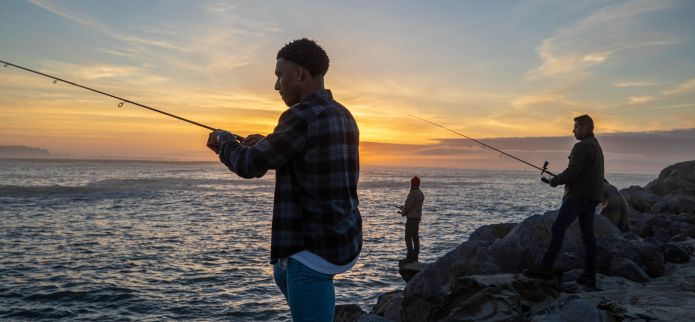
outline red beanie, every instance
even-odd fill
[[[411,186],[419,186],[420,184],[420,179],[416,176],[414,176],[411,180]]]

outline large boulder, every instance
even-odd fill
[[[644,270],[632,260],[622,257],[617,257],[612,260],[608,268],[608,273],[613,276],[620,276],[636,282],[648,282],[650,279]]]
[[[658,178],[649,183],[644,189],[636,186],[620,191],[627,201],[631,212],[632,222],[631,220],[632,230],[640,236],[652,238],[661,243],[666,243],[673,240],[681,240],[685,238],[695,236],[695,180],[695,161],[688,161],[675,164],[662,170]]]
[[[672,193],[666,195],[661,201],[655,204],[652,208],[653,211],[659,213],[672,213],[677,214],[681,213],[690,214],[695,214],[695,197],[690,195],[686,195],[678,193]]]
[[[381,316],[389,320],[394,321],[400,321],[400,313],[401,303],[403,296],[403,290],[396,290],[384,294],[378,297],[377,304],[373,308],[370,313],[371,314]]]
[[[461,276],[501,273],[501,269],[496,264],[488,247],[489,243],[474,241],[467,241],[437,260],[413,278],[406,286],[404,293],[404,300],[408,299],[408,306],[419,307],[426,311],[432,310],[450,294]],[[404,307],[406,302],[402,302],[402,312]]]
[[[695,215],[695,161],[686,161],[669,166],[661,171],[658,178],[649,183],[644,189],[634,186],[621,191],[630,205],[635,209],[641,212],[664,213],[678,214],[682,213]]]
[[[670,194],[680,194],[695,195],[695,160],[677,163],[667,167],[660,172],[658,178],[648,184],[645,188],[650,191],[658,195],[663,196]]]
[[[492,242],[498,239],[504,238],[518,223],[501,223],[499,224],[494,224],[484,225],[476,229],[470,236],[468,240],[471,241],[488,241]]]
[[[621,194],[630,205],[636,210],[640,212],[651,212],[653,206],[662,201],[662,197],[651,192],[641,187],[637,186],[631,186],[631,187],[624,189],[620,191]]]
[[[634,224],[633,230],[642,237],[650,237],[662,243],[666,243],[679,236],[682,238],[688,236],[692,236],[691,232],[695,231],[695,215],[685,214],[660,213],[662,214],[642,214],[640,221]]]
[[[637,264],[651,277],[658,277],[663,275],[665,270],[665,259],[658,244],[640,239],[630,240],[618,237],[612,238],[604,238],[599,240],[598,245],[598,266],[599,272],[608,275],[613,275],[614,271],[611,270],[611,266],[614,259],[622,257],[628,259]],[[625,275],[619,274],[618,276],[624,277],[632,280],[629,275]]]
[[[535,215],[527,218],[518,225],[504,238],[496,241],[492,244],[491,249],[497,265],[501,268],[503,272],[516,273],[539,262],[550,240],[552,223],[557,215],[557,211],[551,211],[541,215]],[[562,252],[576,254],[583,253],[583,245],[578,220],[576,220],[567,230],[563,244]],[[596,216],[595,221],[595,231],[597,238],[620,237],[620,231],[610,220],[602,216]]]

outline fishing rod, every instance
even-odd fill
[[[448,128],[420,117],[411,114],[407,114],[412,117],[436,126],[478,143],[484,147],[498,152],[511,158],[537,169],[541,171],[541,176],[546,173],[552,176],[556,175],[549,171],[547,169],[549,162],[545,161],[542,168],[535,165],[494,147],[454,130]]]
[[[204,124],[187,119],[143,104],[95,89],[67,80],[51,75],[43,73],[38,71],[1,60],[0,61],[6,69],[9,65],[10,66],[32,73],[52,79],[55,85],[58,81],[87,90],[119,100],[120,102],[117,107],[121,108],[126,103],[128,103],[140,107],[175,118],[213,131],[217,130],[217,129]]]

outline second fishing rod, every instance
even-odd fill
[[[436,126],[456,134],[479,144],[486,148],[493,150],[511,158],[541,171],[541,176],[547,174],[551,176],[555,176],[555,174],[547,170],[549,163],[547,160],[542,167],[537,166],[518,157],[503,151],[502,150],[492,146],[459,132],[417,116],[411,114],[407,114],[412,117]],[[548,179],[542,178],[543,182],[547,182]]]

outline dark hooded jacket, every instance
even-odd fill
[[[551,178],[550,183],[553,185],[565,185],[565,193],[562,201],[571,200],[588,200],[600,202],[603,200],[604,164],[604,160],[602,150],[595,136],[592,134],[574,145],[570,155],[568,167],[561,173]]]

